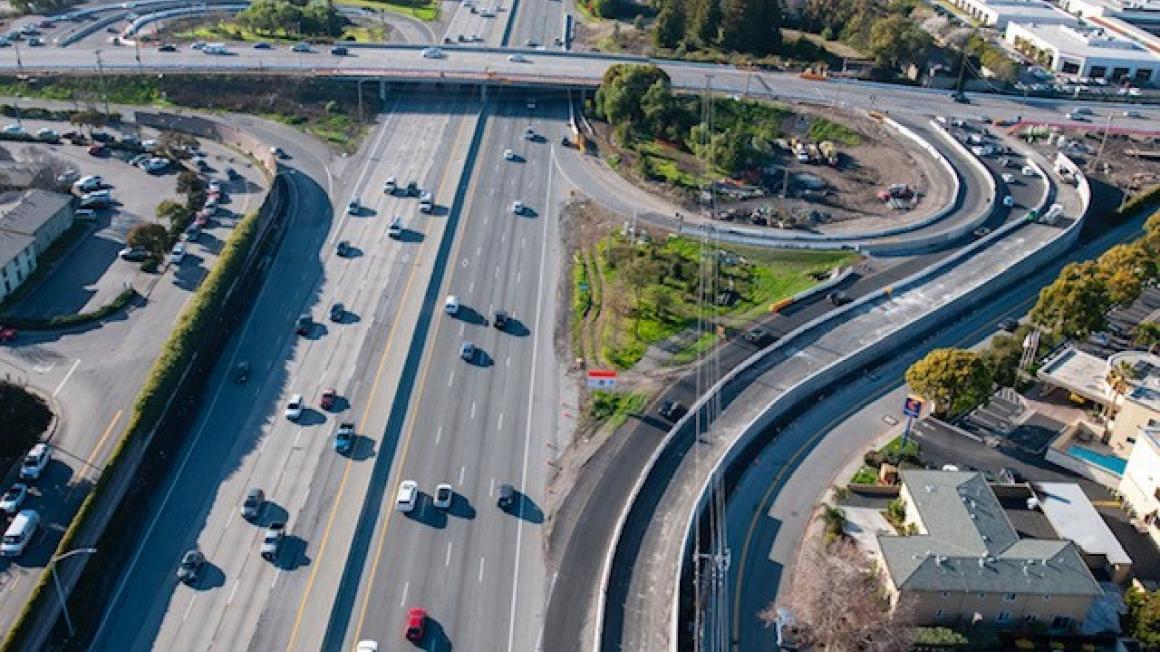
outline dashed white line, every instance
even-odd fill
[[[495,280],[499,278],[500,270],[500,266],[497,265],[495,269],[494,276]]]
[[[464,464],[461,468],[459,476],[458,485],[462,486],[464,482],[465,478],[465,472],[466,468]]]
[[[477,404],[474,400],[471,405],[470,414],[470,418],[474,420],[476,413],[476,408]]]
[[[445,566],[449,565],[452,549],[452,545],[453,545],[452,541],[448,541],[445,557]]]
[[[60,383],[52,393],[54,399],[60,393],[64,386],[71,377],[71,376],[82,361],[78,358],[71,367],[70,369]]]
[[[409,587],[409,581],[405,581],[403,589],[402,598],[400,602],[400,607],[405,606]]]
[[[520,282],[522,278],[522,272],[517,272],[516,282],[517,286]]]
[[[480,559],[478,578],[478,582],[481,583],[483,582],[483,578],[485,565],[485,557],[481,556]]]
[[[497,430],[498,430],[502,431],[503,427],[503,415],[502,411],[499,415],[498,419]]]
[[[477,255],[477,257],[481,256],[482,252],[482,247],[481,245],[477,247],[476,257]]]
[[[522,237],[521,240],[521,248],[526,248],[526,237]]]
[[[472,281],[469,285],[469,290],[468,294],[472,294],[474,289],[474,281]]]
[[[494,495],[495,487],[495,479],[493,476],[490,480],[489,487],[489,497],[493,496]]]
[[[227,606],[231,604],[240,585],[240,580],[235,580],[234,585],[227,600]]]
[[[448,387],[451,387],[453,384],[455,376],[455,372],[453,369],[450,375],[448,383]]]
[[[508,357],[505,358],[505,367],[506,367],[510,368],[510,364],[511,360],[509,355]]]
[[[282,569],[278,569],[270,586],[271,591],[273,590],[277,583],[283,571]]]
[[[438,446],[440,442],[443,429],[444,428],[440,425],[437,429],[435,439],[435,445]]]
[[[191,598],[189,603],[183,615],[182,620],[183,624],[186,621],[192,609],[197,597],[197,594],[194,594]]]

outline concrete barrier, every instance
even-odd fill
[[[277,161],[267,144],[246,132],[215,120],[192,115],[186,115],[164,112],[135,111],[134,120],[139,124],[163,130],[175,130],[216,141],[241,151],[256,161],[264,174],[271,178],[278,173]]]

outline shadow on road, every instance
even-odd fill
[[[196,581],[188,585],[192,589],[200,592],[209,591],[224,586],[226,578],[224,571],[222,569],[211,562],[207,561],[200,571],[200,575]]]
[[[347,454],[353,461],[364,461],[375,456],[375,442],[372,438],[361,435],[356,435],[351,450]]]
[[[403,243],[412,244],[424,242],[424,234],[413,229],[403,229],[399,236],[395,239]]]
[[[450,507],[447,509],[447,513],[453,516],[467,520],[473,520],[476,516],[476,510],[467,497],[457,492],[453,497]]]
[[[273,563],[277,568],[287,571],[292,571],[304,566],[308,566],[312,563],[310,559],[306,554],[307,546],[307,542],[297,535],[290,534],[285,537],[283,541],[277,557]]]
[[[453,645],[450,639],[447,635],[442,625],[436,620],[428,616],[426,623],[426,630],[424,638],[417,646],[421,649],[430,652],[447,652],[453,649]]]
[[[270,524],[278,522],[285,523],[289,517],[288,511],[283,507],[275,502],[267,501],[264,505],[258,516],[252,523],[256,526],[262,528],[269,527]]]
[[[466,361],[468,365],[476,367],[485,368],[490,367],[494,365],[494,359],[484,350],[477,348],[472,359]]]
[[[448,521],[446,513],[442,510],[435,507],[432,503],[432,497],[424,492],[419,492],[417,498],[415,509],[405,515],[410,519],[436,529],[442,529],[446,527]]]
[[[508,322],[501,331],[517,337],[525,337],[530,335],[530,331],[522,321],[513,317],[509,317]]]
[[[511,504],[500,509],[506,513],[531,523],[540,524],[544,522],[544,515],[542,509],[528,496],[522,492],[516,491]]]
[[[479,312],[469,306],[461,305],[458,310],[452,317],[456,319],[474,325],[487,325],[487,319]]]
[[[326,415],[321,411],[311,408],[304,408],[301,415],[296,422],[300,426],[307,427],[326,423],[327,419]]]

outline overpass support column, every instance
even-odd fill
[[[380,100],[385,102],[387,98],[388,88],[388,82],[384,79],[379,79],[379,92]]]

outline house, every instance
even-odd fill
[[[1160,545],[1160,427],[1144,427],[1129,457],[1118,489],[1125,506],[1134,516],[1133,522],[1139,530],[1146,532],[1155,544]]]
[[[37,260],[52,243],[73,225],[74,218],[71,196],[39,189],[26,191],[0,193],[0,302],[24,282],[36,268]]]
[[[878,536],[878,542],[884,563],[884,583],[894,611],[919,624],[944,624],[986,622],[999,626],[1038,622],[1052,631],[1069,631],[1082,623],[1094,600],[1103,593],[1074,542],[1056,538],[1021,537],[1008,518],[995,493],[978,472],[903,470],[899,496],[905,506],[904,527],[913,534]]]

